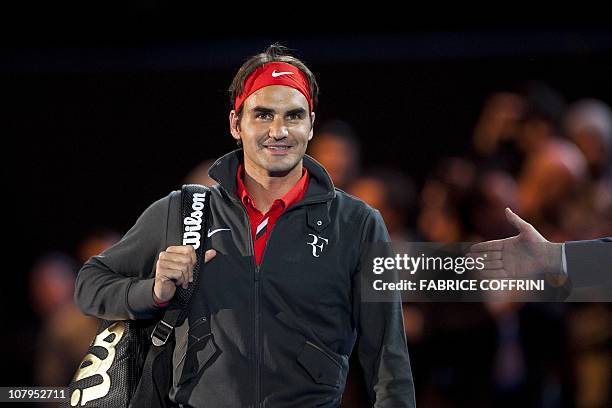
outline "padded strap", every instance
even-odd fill
[[[175,295],[168,306],[163,317],[158,323],[152,333],[151,338],[154,346],[162,346],[167,342],[175,327],[185,319],[193,293],[197,290],[200,274],[200,269],[204,261],[204,252],[209,210],[210,188],[196,184],[185,184],[181,192],[181,222],[180,229],[182,245],[192,245],[195,249],[197,259],[194,269],[194,280],[187,288],[177,287]]]

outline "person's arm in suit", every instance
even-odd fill
[[[562,260],[563,269],[570,279],[573,286],[577,288],[582,287],[605,285],[612,284],[612,237],[608,237],[596,240],[574,241],[566,242],[563,249]]]

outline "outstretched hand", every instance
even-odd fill
[[[506,207],[505,213],[507,220],[518,230],[518,235],[508,238],[483,242],[473,245],[468,256],[473,258],[480,257],[484,258],[484,268],[481,272],[482,276],[488,278],[508,278],[531,277],[546,272],[560,273],[561,269],[561,244],[552,243],[547,240],[530,224]]]

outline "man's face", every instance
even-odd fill
[[[315,114],[309,112],[309,105],[305,96],[297,90],[290,87],[279,85],[272,85],[260,89],[252,94],[244,101],[242,117],[239,122],[234,109],[230,113],[230,128],[233,138],[242,141],[246,165],[257,171],[261,171],[270,176],[285,176],[300,163],[305,153],[307,145],[313,134],[312,130]]]

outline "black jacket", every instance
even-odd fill
[[[236,193],[236,171],[243,154],[240,149],[219,158],[211,168],[210,175],[221,184],[212,188],[209,247],[216,249],[217,255],[204,268],[185,323],[175,330],[171,399],[186,406],[203,407],[328,407],[339,406],[348,370],[348,358],[359,336],[358,355],[372,401],[376,407],[411,407],[415,406],[413,385],[399,297],[392,302],[361,302],[359,255],[365,243],[390,240],[379,212],[357,199],[335,188],[323,167],[307,155],[303,158],[310,175],[310,182],[303,199],[282,213],[271,232],[260,267],[255,264],[248,216]],[[178,245],[175,237],[168,236],[168,223],[179,223],[179,191],[157,201],[145,211],[120,242],[86,263],[77,277],[75,300],[84,313],[110,319],[146,319],[159,315],[160,311],[151,298],[157,255],[171,245]]]
[[[612,273],[610,272],[612,263],[612,237],[608,237],[597,240],[575,241],[566,242],[565,247],[567,262],[567,272],[572,282],[574,288],[579,288],[593,286],[610,285],[612,282]]]
[[[566,266],[566,272],[569,277],[571,291],[567,301],[576,302],[610,302],[612,299],[612,267],[612,237],[607,237],[596,240],[572,241],[565,243]]]

